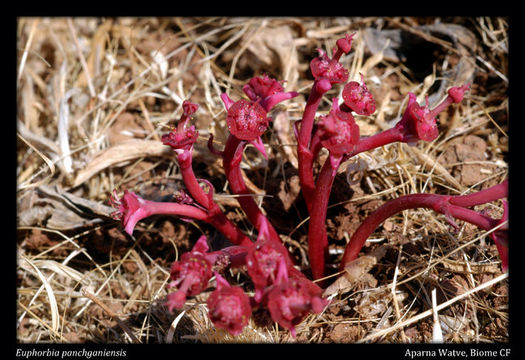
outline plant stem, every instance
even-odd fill
[[[323,95],[329,90],[331,89],[331,85],[328,79],[322,79],[320,80],[316,80],[312,86],[312,90],[307,101],[301,122],[301,126],[299,134],[298,142],[308,148],[309,148],[310,138],[311,140],[314,122],[315,114],[318,108]]]
[[[323,148],[317,131],[314,131],[310,144],[311,150],[302,148],[300,147],[299,151],[304,151],[307,153],[303,153],[303,161],[299,163],[299,173],[302,174],[302,178],[307,180],[302,188],[303,195],[307,208],[309,215],[312,211],[312,204],[314,195],[315,187],[313,171],[314,162],[322,148]]]
[[[301,122],[300,132],[297,136],[298,148],[298,167],[301,189],[307,206],[310,212],[315,183],[313,173],[313,161],[315,156],[312,152],[310,141],[311,141],[315,115],[321,101],[323,94],[330,90],[331,86],[330,82],[326,79],[315,81],[307,101]]]
[[[383,221],[397,213],[408,209],[423,208],[427,208],[446,215],[454,217],[473,224],[484,230],[489,230],[498,224],[498,220],[496,220],[472,210],[456,205],[452,205],[450,200],[455,198],[451,196],[432,194],[410,194],[391,200],[384,204],[371,214],[363,221],[350,240],[346,247],[341,264],[341,268],[356,258],[368,238],[371,234]],[[471,198],[466,198],[471,202]]]
[[[213,226],[225,236],[234,244],[247,246],[253,243],[245,234],[226,218],[226,216],[220,211],[215,211],[207,212],[191,205],[167,202],[159,202],[144,200],[144,204],[141,208],[140,218],[145,218],[152,215],[165,214],[173,215],[185,218],[190,218],[203,221]]]
[[[330,155],[323,165],[316,184],[313,200],[313,205],[311,210],[308,237],[308,244],[309,258],[311,266],[313,278],[318,279],[324,276],[325,259],[328,253],[328,241],[326,231],[326,223],[325,225],[329,198],[334,179],[338,168],[342,158],[340,157],[335,158]]]
[[[279,235],[267,219],[258,206],[252,196],[253,194],[247,187],[242,176],[240,165],[242,158],[242,154],[244,147],[247,143],[230,134],[227,140],[223,154],[223,166],[231,189],[234,194],[240,195],[237,199],[248,218],[259,232],[263,221],[267,221],[268,225],[268,231],[271,239],[275,241],[281,242]]]
[[[508,196],[508,179],[507,179],[501,183],[486,189],[477,192],[465,195],[455,196],[450,199],[451,204],[465,207],[469,207],[486,203],[499,199],[503,198]]]
[[[207,209],[211,206],[208,194],[204,192],[195,176],[194,172],[192,168],[192,158],[191,151],[186,151],[185,151],[177,155],[178,162],[184,183],[189,193],[195,201]]]
[[[315,190],[309,203],[307,203],[310,214],[309,237],[309,255],[314,279],[318,279],[324,275],[324,264],[328,249],[328,241],[326,233],[326,217],[328,201],[336,174],[337,174],[337,169],[341,162],[341,158],[337,161],[330,161],[330,157],[325,163],[322,168],[315,186]],[[361,152],[367,151],[384,145],[402,140],[402,135],[397,128],[392,128],[368,137],[361,138],[356,146],[355,150],[344,156],[344,161]],[[312,140],[312,147],[314,146],[315,134]],[[319,149],[315,149],[315,155],[317,155]],[[312,162],[314,156],[312,150]]]
[[[374,135],[360,138],[359,142],[356,146],[355,150],[350,153],[345,155],[345,159],[348,159],[362,152],[368,151],[385,145],[403,140],[403,136],[401,132],[396,127],[392,127],[392,128],[382,131]]]

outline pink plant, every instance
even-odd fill
[[[282,85],[283,81],[278,81],[269,77],[266,73],[261,77],[253,77],[243,88],[243,92],[253,101],[258,101],[264,109],[268,112],[276,105],[281,102],[292,98],[298,96],[298,92],[285,92]]]
[[[409,209],[427,208],[443,214],[452,226],[458,227],[452,218],[457,218],[475,225],[484,230],[488,231],[498,226],[501,226],[491,234],[497,246],[502,262],[502,268],[507,271],[508,265],[507,234],[508,206],[504,201],[504,213],[502,219],[496,220],[482,213],[467,208],[469,207],[490,202],[508,196],[508,179],[500,184],[471,195],[453,196],[430,194],[410,194],[388,201],[368,216],[354,233],[346,247],[341,264],[342,269],[348,263],[356,258],[368,237],[383,221],[399,212]]]
[[[268,286],[274,283],[277,276],[278,265],[284,256],[277,248],[276,242],[271,242],[267,239],[262,241],[257,241],[256,245],[250,247],[247,254],[246,263],[247,271],[255,287],[255,299],[258,303],[262,299],[263,293]]]
[[[210,319],[216,327],[225,329],[232,335],[237,335],[241,333],[243,329],[248,323],[252,312],[249,298],[239,286],[232,286],[219,274],[215,272],[215,276],[217,285],[216,290],[211,293],[207,301],[207,305]]]
[[[259,233],[257,241],[250,246],[246,247],[247,251],[246,256],[246,265],[247,271],[252,280],[255,288],[255,292],[254,301],[260,302],[266,290],[270,286],[276,281],[278,269],[278,265],[282,262],[287,266],[287,272],[297,277],[305,277],[302,273],[295,269],[293,262],[288,255],[288,252],[282,243],[270,240],[268,225],[267,219],[265,220]]]
[[[321,145],[330,151],[331,154],[338,155],[343,155],[352,151],[353,151],[359,140],[359,128],[350,112],[341,111],[337,103],[337,99],[334,98],[332,108],[329,114],[325,116],[322,116],[318,122],[318,130],[317,130]]]
[[[125,190],[124,194],[120,199],[116,190],[114,190],[109,202],[111,206],[115,208],[115,211],[110,215],[116,220],[121,220],[126,232],[131,235],[137,222],[146,217],[150,216],[150,211],[144,206],[146,203],[142,198],[138,197],[135,193]]]
[[[416,101],[416,97],[413,93],[409,93],[409,98],[407,107],[401,120],[397,123],[395,127],[402,135],[401,141],[406,142],[414,142],[418,140],[431,141],[435,139],[438,135],[438,130],[435,117],[448,106],[454,103],[459,103],[463,99],[464,93],[469,89],[469,84],[459,87],[453,87],[448,90],[448,95],[446,99],[432,110],[429,109],[428,100],[428,96],[426,99],[426,105],[422,108]]]
[[[211,153],[220,156],[230,191],[235,195],[247,218],[255,228],[257,239],[253,240],[228,219],[214,199],[214,189],[210,182],[196,177],[192,167],[192,151],[200,135],[191,121],[199,106],[186,100],[182,105],[182,114],[176,126],[162,137],[162,142],[173,149],[185,186],[173,202],[156,202],[144,199],[127,189],[120,198],[115,191],[109,202],[116,208],[113,216],[121,221],[126,232],[131,235],[139,221],[155,214],[166,214],[205,222],[217,228],[233,245],[211,252],[204,236],[200,237],[193,248],[172,264],[169,287],[177,289],[168,295],[166,304],[170,310],[183,308],[187,298],[205,292],[214,273],[217,285],[206,301],[210,318],[216,327],[223,328],[233,335],[239,334],[248,322],[253,308],[267,308],[274,321],[296,336],[296,326],[310,313],[321,313],[329,301],[322,296],[323,280],[315,283],[299,270],[277,231],[256,202],[244,179],[241,166],[244,149],[250,143],[267,158],[263,138],[272,121],[272,109],[282,102],[298,96],[297,92],[285,92],[282,82],[265,75],[250,79],[241,89],[249,99],[232,100],[226,93],[220,94],[227,113],[226,118],[229,134],[223,150],[215,149],[212,135],[207,142]],[[418,141],[434,141],[439,134],[436,116],[447,108],[462,101],[470,85],[451,87],[445,99],[431,110],[427,97],[424,106],[417,103],[415,94],[409,93],[407,105],[402,117],[394,127],[363,138],[352,113],[369,117],[376,111],[376,103],[361,74],[361,82],[352,81],[343,86],[341,105],[337,98],[332,99],[332,106],[327,114],[316,117],[322,98],[333,86],[348,82],[349,73],[339,59],[351,50],[354,33],[338,39],[331,58],[323,50],[309,63],[314,80],[301,120],[294,124],[297,146],[299,176],[302,194],[309,214],[308,235],[308,257],[312,277],[319,280],[324,277],[329,244],[326,229],[326,220],[329,198],[335,177],[342,163],[362,152],[397,142],[414,144]],[[508,267],[508,204],[503,200],[504,213],[502,219],[494,219],[485,213],[474,211],[471,207],[508,197],[508,184],[506,180],[500,184],[481,191],[465,195],[411,194],[388,201],[365,219],[352,236],[342,257],[341,268],[357,257],[368,237],[384,220],[400,211],[418,208],[427,208],[442,214],[453,227],[457,227],[455,219],[469,222],[490,233],[498,249],[504,270]],[[230,285],[221,274],[229,268],[237,268],[248,275],[256,292],[250,298],[240,287]],[[316,175],[315,164],[324,148],[329,155]]]
[[[198,294],[205,290],[208,286],[208,282],[212,276],[212,270],[213,264],[206,258],[205,254],[209,248],[207,244],[205,236],[201,236],[194,246],[192,250],[182,255],[180,260],[174,262],[171,268],[170,275],[171,281],[168,286],[171,287],[177,287],[177,291],[168,295],[167,305],[171,312],[173,308],[179,309],[184,305],[187,296],[193,296]]]
[[[343,155],[330,151],[329,161],[325,162],[318,177],[313,194],[310,201],[316,205],[309,207],[311,218],[309,228],[309,249],[312,272],[315,278],[321,278],[324,274],[324,267],[328,244],[326,237],[325,225],[326,211],[330,192],[337,170],[343,159],[346,160],[364,151],[395,142],[401,142],[414,143],[419,140],[428,141],[434,140],[437,136],[436,115],[452,104],[461,101],[469,85],[454,87],[449,90],[449,94],[445,100],[433,109],[429,109],[428,102],[424,108],[418,105],[413,94],[409,94],[409,101],[402,119],[392,128],[381,132],[369,137],[361,138],[353,146],[351,150]],[[333,133],[336,139],[340,135]],[[311,159],[305,159],[310,164]]]
[[[174,262],[171,267],[170,276],[172,281],[168,284],[168,288],[177,287],[176,291],[168,295],[167,305],[171,312],[175,308],[179,309],[184,305],[187,296],[194,296],[200,294],[208,287],[208,283],[214,271],[223,271],[229,267],[231,268],[245,266],[247,250],[244,246],[230,246],[214,252],[209,252],[209,247],[203,234],[195,244],[191,251],[183,254],[180,260]]]
[[[326,52],[318,48],[319,56],[313,59],[310,64],[310,67],[312,74],[316,80],[327,79],[331,85],[339,83],[347,82],[349,74],[348,72],[339,61],[340,56],[344,53],[349,53],[351,46],[351,37],[345,37],[344,39],[340,39],[337,43],[337,48],[334,48],[332,58],[329,58]]]
[[[194,219],[203,221],[213,226],[231,240],[235,244],[250,244],[251,240],[222,213],[215,204],[211,212],[193,204],[193,200],[186,195],[181,197],[182,203],[164,202],[158,202],[143,199],[133,192],[126,190],[120,199],[115,190],[109,202],[118,209],[112,214],[113,218],[117,219],[121,221],[127,233],[131,235],[137,223],[143,219],[155,215],[174,215],[184,219]]]
[[[504,212],[502,218],[496,222],[496,226],[500,226],[497,230],[491,233],[490,235],[496,245],[502,264],[502,269],[507,272],[508,268],[508,257],[509,259],[508,250],[508,201],[502,201],[503,203]]]
[[[270,240],[280,242],[279,236],[251,196],[252,192],[248,189],[242,176],[240,166],[244,149],[247,144],[251,143],[266,157],[266,153],[261,137],[261,124],[267,124],[268,120],[267,113],[279,102],[290,99],[299,94],[295,92],[284,92],[282,86],[277,86],[276,80],[266,77],[252,79],[244,89],[248,96],[253,96],[251,102],[242,101],[241,105],[235,107],[236,103],[231,100],[227,94],[222,94],[221,98],[228,112],[229,122],[227,121],[230,133],[223,151],[218,151],[212,147],[212,137],[208,143],[211,152],[223,157],[223,165],[230,188],[234,194],[241,195],[238,200],[250,221],[259,231],[263,223],[268,227]],[[239,138],[239,129],[243,130]],[[253,107],[259,110],[250,111]]]
[[[374,113],[376,109],[376,104],[374,99],[372,95],[368,89],[364,81],[364,77],[361,73],[361,83],[356,82],[354,81],[347,83],[344,87],[342,95],[345,104],[353,111],[360,115],[370,115]]]
[[[186,151],[191,151],[191,149],[198,137],[198,133],[193,125],[188,128],[186,127],[191,117],[198,109],[198,105],[185,100],[182,105],[183,113],[175,130],[162,136],[162,143],[170,146],[179,153]]]
[[[289,329],[294,338],[296,334],[295,326],[301,322],[310,312],[320,314],[328,304],[328,300],[322,298],[322,289],[313,283],[304,278],[289,277],[286,264],[282,260],[279,264],[276,281],[267,294],[267,305],[273,320],[283,327]]]
[[[226,119],[228,127],[232,135],[236,136],[240,140],[252,141],[260,137],[264,133],[268,126],[269,120],[267,117],[267,112],[258,102],[241,99],[230,106],[228,110],[228,115]]]

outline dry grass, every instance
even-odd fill
[[[182,311],[171,315],[163,305],[171,262],[203,232],[215,240],[218,235],[205,225],[162,218],[144,221],[130,239],[108,216],[107,200],[113,189],[131,189],[157,200],[183,186],[171,153],[158,143],[161,135],[180,116],[182,100],[190,98],[201,105],[196,117],[200,135],[194,165],[199,175],[213,180],[219,203],[245,231],[252,231],[233,197],[229,196],[220,164],[205,151],[208,135],[213,132],[218,148],[224,143],[227,133],[220,93],[225,91],[237,99],[247,78],[264,73],[287,81],[286,89],[299,91],[302,95],[280,106],[267,139],[269,163],[247,151],[243,165],[261,202],[286,199],[268,189],[293,190],[289,169],[297,165],[291,123],[299,119],[312,81],[307,67],[317,48],[330,49],[344,32],[357,32],[351,55],[343,58],[353,80],[362,73],[379,103],[374,118],[357,117],[363,136],[391,126],[404,110],[407,92],[413,91],[421,102],[429,94],[431,103],[438,102],[447,87],[471,81],[472,91],[461,105],[440,117],[441,136],[433,142],[411,147],[397,144],[374,150],[341,169],[341,179],[348,178],[354,196],[340,198],[330,209],[331,220],[340,222],[344,237],[331,227],[335,263],[353,225],[374,204],[413,192],[466,193],[498,183],[507,176],[508,133],[508,22],[503,18],[436,19],[432,18],[366,18],[20,18],[18,22],[18,143],[17,336],[20,343],[49,342],[149,343],[206,342],[433,342],[433,309],[445,342],[504,342],[509,341],[507,275],[501,273],[497,253],[486,233],[463,223],[459,232],[451,232],[444,218],[429,211],[407,211],[393,218],[373,235],[364,251],[385,251],[364,276],[331,294],[332,304],[320,315],[311,315],[298,327],[296,340],[259,313],[238,338],[213,328],[205,311],[206,292],[192,299]],[[305,215],[292,204],[293,226],[281,225],[283,239],[305,267]],[[319,112],[327,111],[339,88],[334,88],[324,99]],[[395,43],[401,31],[412,35],[409,45]],[[496,217],[502,214],[500,202],[484,207]],[[233,280],[244,282],[242,274],[231,274]],[[392,38],[383,44],[384,34]],[[434,306],[431,294],[437,292]]]

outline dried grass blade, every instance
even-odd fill
[[[61,334],[54,330],[44,321],[34,313],[27,307],[22,303],[18,300],[18,305],[20,305],[24,310],[26,312],[30,315],[40,323],[46,328],[48,329],[63,342],[67,342],[67,341]]]
[[[25,263],[29,265],[34,270],[36,274],[42,282],[48,296],[49,304],[51,312],[52,323],[51,327],[54,332],[58,331],[59,325],[59,316],[58,307],[54,293],[52,288],[45,276],[41,273],[37,266],[30,261],[30,260],[23,256],[21,256],[21,260]]]
[[[499,282],[504,280],[508,277],[508,273],[505,273],[489,281],[483,283],[477,287],[472,289],[445,302],[435,307],[435,309],[430,309],[400,323],[398,323],[390,327],[373,333],[369,335],[358,341],[360,343],[367,342],[372,340],[386,335],[400,328],[405,327],[420,320],[432,315],[434,311],[439,311],[468,296],[486,288],[490,287]]]
[[[50,174],[45,178],[32,184],[28,183],[35,177],[39,175],[41,171],[35,174],[27,181],[19,185],[17,190],[21,190],[33,187],[37,187],[44,183],[49,178],[53,176],[55,172],[55,167],[54,163],[37,149],[23,137],[19,134],[17,134],[19,138],[38,154],[45,162],[49,166]]]
[[[127,161],[143,157],[156,156],[173,156],[173,152],[170,147],[164,145],[158,141],[134,140],[136,139],[123,142],[115,145],[98,153],[88,165],[78,173],[74,182],[73,187],[78,186],[99,172],[105,169]]]
[[[435,343],[443,343],[443,336],[441,328],[437,309],[436,291],[435,287],[432,291],[431,295],[432,299],[432,304],[433,326],[433,337],[432,342]]]
[[[32,25],[26,45],[20,62],[18,75],[17,78],[17,83],[19,82],[24,69],[27,58],[29,51],[33,38],[39,19],[35,19],[32,24]]]
[[[171,324],[167,334],[166,337],[166,342],[167,344],[171,344],[173,341],[173,337],[177,326],[179,322],[183,316],[185,314],[186,310],[183,310],[174,320]]]
[[[89,70],[89,69],[84,56],[82,52],[82,49],[78,40],[77,35],[76,29],[75,29],[71,19],[68,17],[67,22],[70,31],[72,35],[73,40],[76,46],[77,54],[84,72],[91,97],[94,98],[96,97],[96,93]]]
[[[69,121],[69,108],[68,101],[71,96],[79,91],[78,89],[74,88],[65,93],[60,102],[58,124],[58,138],[60,150],[61,150],[62,160],[65,172],[69,174],[73,172],[72,163],[72,159],[70,155],[69,134],[68,135]],[[64,62],[65,67],[66,62]]]
[[[75,281],[84,285],[88,285],[84,278],[86,277],[83,274],[76,270],[64,264],[57,262],[53,260],[35,260],[34,265],[41,268],[50,270],[57,274],[71,279]],[[76,250],[79,254],[81,251]]]
[[[33,260],[34,265],[42,268],[46,267],[42,262],[54,263],[46,268],[53,270],[55,273],[60,273],[67,276],[72,278],[78,282],[82,282],[83,278],[82,274],[71,268],[66,265],[70,260],[83,251],[81,250],[75,250],[60,264],[50,260]],[[44,288],[43,284],[35,293],[33,297],[27,306],[31,306]],[[24,311],[18,320],[18,324],[20,324],[27,313]],[[55,274],[51,274],[47,280],[48,284],[52,280]],[[61,270],[55,271],[58,267]],[[67,270],[64,269],[67,268]]]

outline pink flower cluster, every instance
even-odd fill
[[[247,97],[234,101],[224,92],[221,97],[227,112],[226,118],[229,134],[223,150],[215,149],[212,135],[207,143],[211,153],[221,157],[225,175],[231,192],[235,194],[247,218],[255,228],[257,239],[253,239],[228,219],[213,199],[214,188],[208,181],[196,178],[192,168],[192,152],[199,135],[191,119],[198,111],[198,105],[187,101],[182,104],[182,115],[176,127],[162,137],[162,142],[174,150],[186,188],[174,202],[155,202],[143,199],[133,192],[125,191],[120,199],[115,191],[110,202],[115,208],[114,218],[121,220],[126,232],[130,235],[141,220],[154,214],[167,214],[206,222],[222,233],[233,245],[211,252],[204,236],[200,237],[191,251],[182,255],[171,267],[169,288],[176,289],[167,296],[166,306],[171,310],[182,308],[188,299],[209,290],[215,278],[215,289],[210,293],[206,302],[210,319],[216,327],[224,329],[233,335],[239,335],[248,324],[253,310],[263,308],[268,310],[273,320],[296,336],[296,327],[311,313],[320,314],[330,301],[322,297],[322,281],[314,282],[298,269],[276,230],[255,201],[241,173],[242,154],[247,144],[252,144],[267,158],[262,137],[272,122],[271,111],[277,104],[298,96],[297,92],[285,92],[282,82],[265,75],[251,79],[241,88]],[[310,69],[315,79],[301,119],[295,125],[301,189],[310,217],[308,228],[308,254],[313,278],[319,280],[324,277],[329,243],[326,231],[326,219],[329,197],[335,176],[342,162],[362,152],[396,142],[414,143],[418,141],[433,141],[440,134],[435,117],[450,105],[460,103],[469,88],[469,84],[450,88],[446,99],[431,110],[427,100],[424,106],[418,105],[415,94],[409,93],[408,104],[400,121],[393,127],[368,137],[362,137],[354,116],[372,116],[376,110],[376,102],[361,73],[361,82],[348,82],[349,74],[339,59],[351,50],[353,33],[338,40],[330,58],[325,51],[319,49],[319,56],[310,61]],[[380,207],[365,220],[351,238],[341,259],[341,268],[357,257],[366,239],[382,221],[400,211],[421,207],[425,207],[444,214],[451,224],[455,225],[453,218],[472,223],[485,230],[496,229],[490,234],[500,253],[503,268],[507,270],[508,208],[504,201],[504,216],[498,220],[474,211],[470,207],[507,197],[508,183],[505,181],[499,185],[471,194],[456,196],[429,194],[413,194],[388,202]],[[253,294],[229,283],[224,271],[234,267],[243,270],[252,281]],[[337,98],[332,98],[332,107],[326,115],[316,116],[322,97],[335,85],[343,83],[342,102]],[[314,167],[322,148],[328,152],[328,159],[315,175]]]

